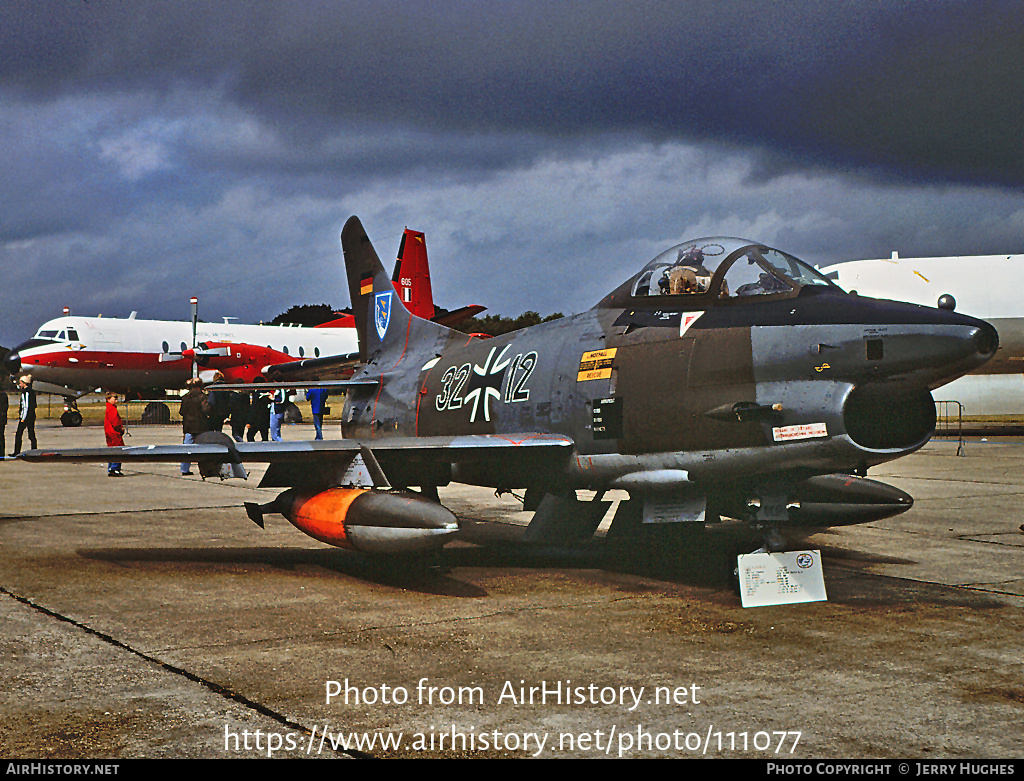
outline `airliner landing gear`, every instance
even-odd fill
[[[65,398],[64,411],[60,418],[61,424],[65,427],[80,427],[83,421],[83,417],[77,406],[77,400],[72,398]]]

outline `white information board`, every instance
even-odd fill
[[[771,605],[789,604],[827,600],[819,550],[770,553],[753,553],[738,556],[738,568],[742,606],[746,608]]]

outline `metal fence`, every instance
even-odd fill
[[[154,424],[181,424],[181,418],[178,412],[181,400],[177,398],[163,398],[165,399],[135,400],[124,402],[121,406],[126,423],[139,425]]]
[[[936,412],[936,434],[940,436],[954,436],[958,439],[957,456],[965,456],[964,448],[963,417],[964,407],[959,401],[951,400],[935,400]]]

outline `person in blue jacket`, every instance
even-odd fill
[[[316,434],[314,439],[319,440],[323,440],[322,428],[323,416],[330,411],[326,404],[329,393],[326,389],[318,388],[313,388],[306,391],[305,398],[311,402],[311,411]]]

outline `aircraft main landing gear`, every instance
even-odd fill
[[[76,400],[72,398],[65,398],[64,411],[60,418],[61,424],[65,427],[80,427],[83,421],[83,417],[78,409]]]

